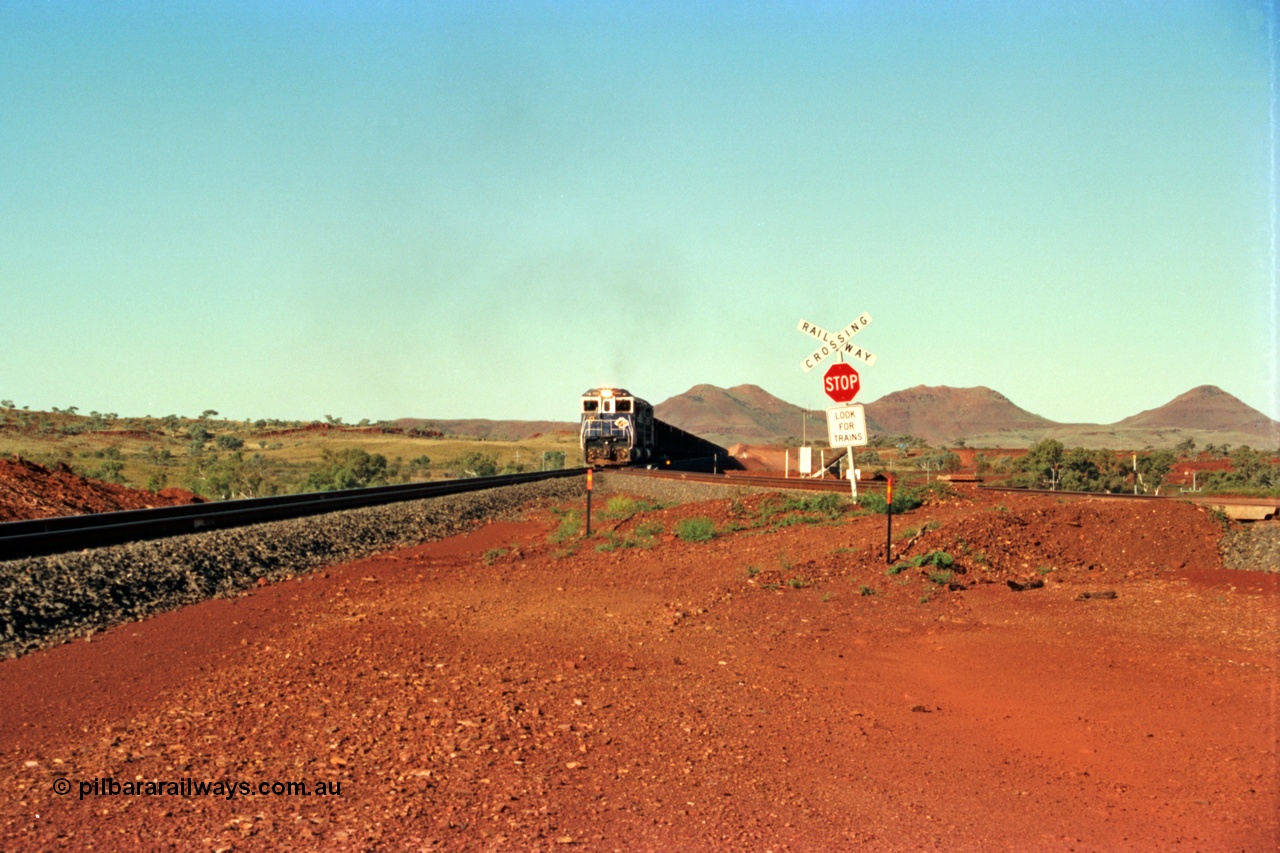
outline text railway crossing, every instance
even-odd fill
[[[802,361],[802,369],[807,373],[816,367],[829,356],[836,353],[845,354],[870,366],[875,365],[876,355],[863,348],[850,344],[852,338],[873,321],[871,315],[865,312],[856,319],[838,332],[832,333],[820,326],[801,319],[797,328],[800,332],[820,341],[821,345]]]

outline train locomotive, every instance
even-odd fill
[[[595,388],[583,393],[581,400],[580,444],[584,453],[585,464],[589,466],[627,465],[651,461],[655,455],[655,437],[653,407],[646,401],[633,395],[625,389],[609,388]]]
[[[585,464],[590,467],[642,465],[713,471],[740,467],[724,448],[655,418],[653,405],[624,389],[607,387],[589,389],[581,398],[580,445],[583,451]]]

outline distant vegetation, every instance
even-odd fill
[[[121,418],[117,413],[80,413],[76,406],[45,412],[19,408],[10,400],[0,400],[0,455],[16,455],[49,467],[63,466],[83,476],[155,491],[170,487],[183,488],[210,499],[253,497],[438,479],[563,468],[577,451],[575,435],[550,434],[523,441],[496,441],[446,435],[426,424],[406,430],[388,422],[343,425],[341,417],[327,416],[324,421],[219,420],[217,410],[205,409],[197,418],[175,415]]]
[[[549,434],[522,441],[502,441],[445,435],[429,423],[406,429],[389,422],[343,424],[340,417],[326,416],[323,421],[219,420],[217,410],[205,409],[197,418],[175,415],[121,418],[117,413],[81,413],[75,405],[43,413],[0,399],[0,455],[16,454],[49,467],[62,465],[84,476],[154,491],[177,486],[211,499],[261,496],[459,477],[471,477],[562,468],[581,459],[574,434]],[[1170,450],[1148,448],[1127,454],[1112,450],[1068,448],[1056,439],[1044,439],[1025,452],[975,451],[959,440],[951,447],[932,447],[916,435],[875,435],[869,446],[855,450],[855,463],[865,478],[891,473],[904,483],[925,484],[941,475],[968,470],[986,479],[1024,487],[1107,492],[1168,493],[1183,485],[1180,479],[1169,480],[1183,463],[1200,462],[1196,485],[1203,492],[1280,496],[1280,453],[1208,443],[1199,452],[1190,438]]]

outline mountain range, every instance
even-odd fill
[[[984,387],[919,386],[894,392],[865,405],[868,429],[872,434],[915,435],[936,446],[962,441],[971,446],[1025,448],[1045,438],[1054,438],[1069,446],[1119,448],[1170,447],[1190,437],[1201,447],[1210,443],[1275,448],[1280,440],[1280,423],[1211,384],[1194,388],[1163,405],[1110,424],[1059,423],[1022,409],[997,391]],[[788,404],[751,384],[726,389],[700,384],[655,406],[657,418],[722,444],[745,443],[775,443],[791,437],[825,438],[825,413]]]
[[[1131,449],[1172,447],[1190,437],[1201,448],[1208,444],[1250,445],[1260,449],[1275,449],[1280,442],[1280,424],[1212,384],[1196,387],[1163,405],[1108,424],[1058,423],[1021,408],[999,392],[985,387],[919,386],[890,393],[865,405],[868,430],[873,435],[914,435],[935,446],[963,443],[973,447],[1025,448],[1045,438],[1055,438],[1068,447]],[[807,410],[777,398],[758,386],[747,384],[727,388],[701,383],[654,406],[657,418],[722,445],[783,443],[789,439],[821,441],[826,439],[825,413],[821,410]],[[401,420],[401,426],[428,426],[447,434],[522,441],[538,433],[578,430],[575,421]]]

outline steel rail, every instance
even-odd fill
[[[1037,489],[1007,486],[979,485],[977,489],[985,491],[1027,494],[1115,499],[1124,500],[1147,500],[1190,499],[1172,495],[1155,495],[1122,493],[1116,492],[1111,493],[1103,492],[1083,491],[1056,489]]]
[[[724,472],[716,474],[659,469],[629,468],[603,468],[604,473],[618,472],[633,476],[641,476],[656,479],[678,480],[727,486],[748,486],[766,489],[770,488],[788,490],[850,492],[850,481],[834,478],[807,478],[753,475],[740,472]],[[874,490],[884,491],[885,485],[883,481],[860,481],[858,485],[859,492]]]
[[[583,467],[559,470],[323,492],[308,493],[113,512],[96,513],[0,523],[0,560],[9,560],[166,537],[345,510],[502,487],[585,474]]]

